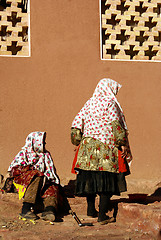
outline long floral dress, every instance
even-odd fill
[[[128,143],[126,122],[121,108],[115,96],[121,86],[116,82],[110,79],[102,79],[98,84],[92,97],[87,102],[75,118],[72,124],[71,133],[71,140],[74,145],[79,146],[77,160],[75,164],[75,168],[78,172],[76,184],[76,194],[81,195],[92,194],[102,192],[110,192],[113,194],[118,194],[123,191],[126,191],[125,173],[127,174],[128,170],[127,162],[131,161],[132,158]],[[128,146],[128,155],[124,163],[127,167],[124,168],[124,171],[120,171],[119,164],[121,146]]]

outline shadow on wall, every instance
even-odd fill
[[[63,188],[66,195],[66,197],[70,198],[74,198],[75,196],[75,184],[76,180],[70,180],[67,185],[66,184]]]

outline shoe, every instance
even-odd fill
[[[44,211],[41,216],[42,219],[46,221],[54,222],[55,220],[55,216],[53,212],[51,211]]]
[[[108,217],[104,220],[100,220],[98,219],[99,224],[104,225],[109,223],[116,222],[116,219],[113,217],[106,216]]]
[[[98,211],[96,211],[92,214],[88,214],[87,212],[87,216],[94,218],[98,217]]]
[[[37,215],[30,211],[28,211],[28,212],[24,214],[25,213],[18,214],[21,216],[19,217],[25,218],[30,220],[34,220],[38,219]]]

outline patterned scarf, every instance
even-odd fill
[[[114,148],[115,145],[114,140],[114,135],[113,137],[111,122],[117,120],[121,123],[122,127],[127,130],[127,126],[125,120],[122,108],[117,100],[116,96],[121,86],[120,84],[113,80],[108,78],[103,78],[105,79],[100,80],[96,87],[92,97],[86,102],[84,106],[77,115],[72,123],[72,127],[74,127],[83,130],[83,137],[92,137],[101,141],[104,143],[109,145],[109,147]]]
[[[43,172],[46,177],[56,183],[59,184],[59,180],[55,172],[55,168],[53,162],[53,161],[49,152],[44,152],[44,138],[45,132],[32,132],[27,136],[25,145],[21,150],[16,156],[10,165],[8,169],[8,171],[11,171],[13,167],[18,166],[22,166],[33,165],[35,169],[41,172]]]

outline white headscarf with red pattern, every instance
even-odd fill
[[[103,78],[105,79],[100,80],[96,87],[92,97],[86,102],[84,106],[77,115],[72,123],[72,127],[80,129],[84,128],[83,131],[83,137],[92,137],[101,141],[104,143],[109,145],[109,147],[114,148],[115,145],[114,140],[114,135],[113,137],[111,122],[116,120],[120,121],[123,128],[127,130],[127,127],[124,116],[123,111],[116,97],[117,93],[122,86],[114,80],[107,78]]]
[[[43,172],[46,177],[56,183],[59,184],[59,180],[55,172],[55,168],[53,162],[53,161],[49,152],[44,152],[44,136],[45,132],[32,132],[27,136],[25,145],[21,150],[16,156],[12,162],[8,169],[8,171],[11,171],[13,167],[18,166],[22,166],[33,165],[35,169],[41,172]]]

